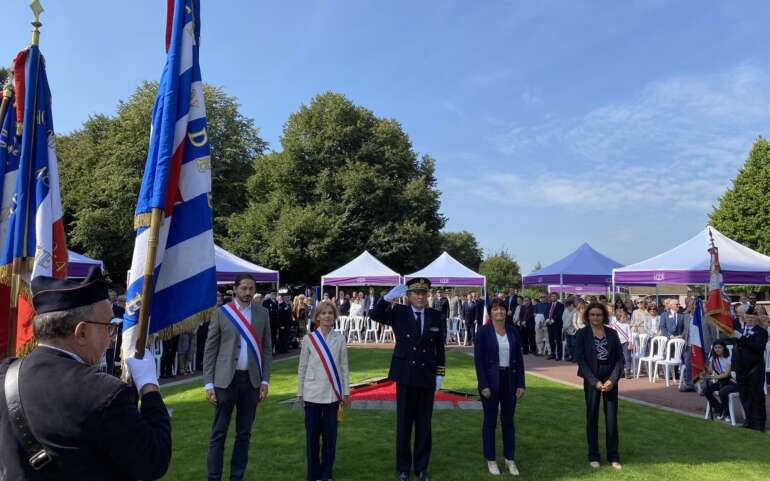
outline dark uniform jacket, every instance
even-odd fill
[[[278,324],[278,303],[274,299],[270,298],[263,301],[262,306],[268,310],[269,316],[270,324],[273,328],[277,328]]]
[[[744,377],[748,376],[756,370],[764,370],[764,356],[768,338],[768,334],[766,330],[759,326],[753,326],[751,335],[744,335],[734,341],[738,348],[734,353],[733,368],[739,381]]]
[[[116,378],[78,361],[66,353],[42,346],[32,351],[24,360],[19,377],[21,401],[32,433],[55,460],[38,471],[32,470],[27,461],[28,456],[16,438],[9,422],[4,390],[0,392],[0,480],[65,480],[90,481],[151,480],[161,478],[167,470],[171,456],[171,431],[168,413],[159,392],[152,392],[142,396],[141,411],[136,408],[136,389],[128,386]],[[4,385],[6,371],[10,363],[8,359],[0,363],[0,391]]]
[[[435,389],[435,375],[445,375],[445,354],[441,314],[436,310],[426,307],[423,312],[424,318],[423,322],[424,330],[420,332],[411,306],[391,304],[383,299],[378,302],[372,316],[374,320],[386,325],[392,326],[396,341],[389,373],[389,379],[402,384]]]

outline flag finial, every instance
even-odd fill
[[[712,231],[709,227],[708,229],[710,245],[710,247],[713,248],[715,247],[715,244]]]
[[[42,5],[39,0],[33,0],[30,7],[34,14],[34,19],[31,23],[34,28],[32,32],[32,45],[39,45],[39,39],[40,33],[39,28],[43,25],[40,21],[40,16],[44,10]]]

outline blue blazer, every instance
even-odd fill
[[[496,334],[491,322],[478,329],[474,342],[474,359],[479,391],[488,388],[494,393],[499,392],[499,352]],[[508,373],[510,377],[510,386],[512,386],[512,395],[515,395],[515,389],[525,387],[524,364],[518,330],[507,323],[505,327],[510,349],[510,356]]]
[[[682,336],[684,329],[684,323],[685,317],[684,313],[678,312],[673,317],[668,309],[661,314],[660,319],[661,334],[669,338],[673,336]]]

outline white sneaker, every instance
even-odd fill
[[[515,462],[512,460],[505,459],[505,463],[509,472],[512,476],[518,476],[519,472]]]
[[[490,474],[495,475],[500,475],[501,473],[497,464],[496,461],[487,461],[488,469]]]

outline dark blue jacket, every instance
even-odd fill
[[[499,352],[497,339],[493,324],[491,322],[479,328],[474,339],[474,359],[479,391],[488,388],[494,393],[499,392]],[[510,356],[508,373],[510,377],[510,385],[514,396],[516,388],[525,388],[524,363],[518,331],[506,323],[505,327],[510,349]]]
[[[428,307],[424,309],[424,319],[422,332],[418,329],[416,320],[411,306],[389,303],[382,298],[377,304],[371,318],[376,321],[392,327],[395,335],[396,343],[393,351],[389,375],[389,379],[402,384],[427,388],[435,389],[435,375],[445,376],[445,355],[443,329],[444,323],[439,312]]]

